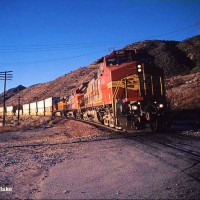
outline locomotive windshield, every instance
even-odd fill
[[[133,59],[134,54],[135,56],[135,51],[124,50],[120,50],[118,51],[114,51],[106,60],[106,62],[107,66],[118,65],[119,65],[123,63],[127,63],[132,61]]]
[[[134,50],[117,50],[119,51],[115,51],[111,54],[106,57],[106,64],[107,66],[118,65],[125,63],[132,62],[132,61],[143,62],[148,63],[153,62],[154,58],[150,55],[149,55],[145,52],[139,51],[141,52],[137,52]]]
[[[111,57],[113,58],[108,58],[107,61],[107,66],[113,65],[117,65],[118,63],[118,65],[124,63],[131,62],[132,59],[131,58],[123,57]]]

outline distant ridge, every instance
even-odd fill
[[[14,88],[12,88],[6,91],[6,94],[5,99],[7,100],[18,93],[19,92],[25,89],[27,87],[25,87],[21,85],[18,86]],[[1,93],[0,96],[0,104],[4,103],[3,102],[3,97],[4,93]]]

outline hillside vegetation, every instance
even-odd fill
[[[123,48],[126,49],[136,49],[141,50],[154,57],[154,61],[156,66],[163,68],[166,76],[169,77],[180,75],[185,75],[191,73],[200,71],[200,35],[192,38],[187,39],[181,42],[173,41],[148,40],[131,44]]]
[[[166,83],[167,95],[168,99],[170,102],[173,109],[200,109],[200,73],[195,73],[193,74],[181,76],[178,76],[166,79]]]
[[[200,100],[199,96],[200,92],[199,88],[200,62],[200,35],[187,39],[181,42],[175,41],[148,40],[135,43],[126,46],[124,49],[135,49],[146,52],[148,54],[154,57],[155,65],[163,68],[165,72],[167,79],[166,83],[167,93],[168,96],[173,108],[200,108],[199,101]],[[89,66],[80,68],[62,76],[52,81],[46,83],[34,85],[20,91],[19,94],[22,97],[21,102],[23,104],[32,102],[47,98],[51,96],[56,96],[63,97],[69,95],[71,91],[71,89],[79,85],[83,82],[89,81],[92,78],[98,67],[95,61],[94,63]],[[15,92],[14,95],[9,96],[8,100],[6,101],[6,105],[17,105],[17,96]],[[0,100],[3,98],[0,96]]]

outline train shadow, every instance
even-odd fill
[[[196,131],[200,130],[200,121],[188,120],[177,120],[173,122],[171,126],[171,130],[174,131],[189,131],[191,130]]]

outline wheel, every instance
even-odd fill
[[[157,119],[151,119],[150,123],[150,127],[152,132],[157,132],[158,130],[158,123]]]
[[[103,125],[104,124],[104,120],[102,116],[98,113],[97,114],[97,118],[99,122]]]
[[[161,132],[165,132],[166,130],[170,128],[170,127],[165,120],[157,119],[152,119],[150,123],[151,131],[154,132],[159,132],[157,131]]]
[[[64,116],[67,117],[67,113],[68,112],[64,111]]]
[[[114,127],[115,127],[114,119],[111,119],[109,122],[109,126],[113,128]]]
[[[80,114],[80,119],[83,120],[83,113]]]
[[[104,119],[104,125],[109,126],[109,121],[106,119]]]
[[[159,125],[158,128],[159,131],[162,132],[166,132],[170,130],[171,126],[171,124],[167,121],[164,119],[161,121],[160,121],[158,125]]]

